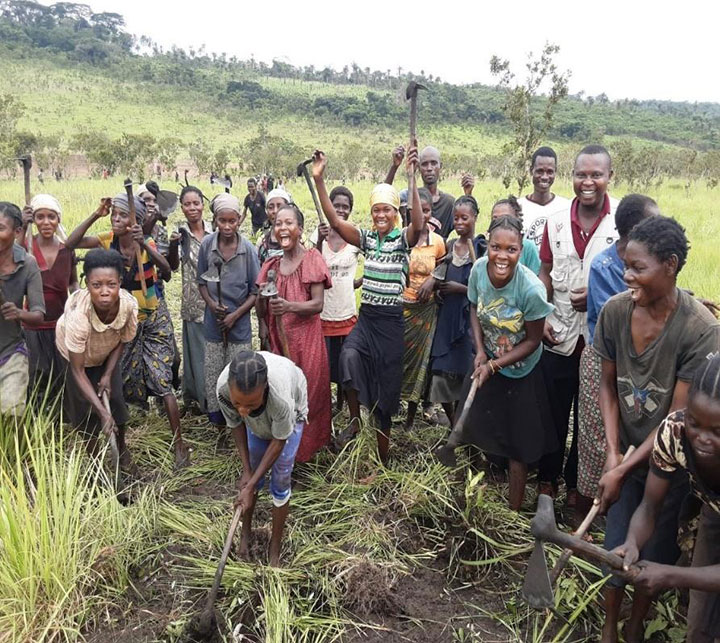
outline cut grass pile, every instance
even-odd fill
[[[250,564],[230,556],[218,608],[224,641],[459,641],[470,635],[488,641],[584,641],[597,632],[599,573],[593,566],[574,560],[557,593],[556,613],[533,614],[517,596],[532,543],[528,526],[536,498],[529,490],[524,514],[513,514],[506,509],[505,485],[486,484],[483,473],[472,472],[466,459],[451,473],[434,461],[429,451],[445,430],[421,423],[415,432],[396,432],[391,465],[367,484],[359,481],[378,469],[372,436],[366,429],[353,447],[336,456],[324,451],[315,463],[298,466],[280,570],[266,567],[271,515],[269,498],[264,491],[258,504]],[[25,434],[27,456],[3,470],[0,502],[0,641],[184,641],[188,622],[200,611],[213,576],[232,512],[231,504],[240,459],[203,419],[184,417],[183,426],[193,450],[193,466],[175,474],[166,419],[153,413],[134,416],[128,441],[142,475],[132,490],[133,503],[125,508],[117,503],[101,471],[91,463],[73,437],[58,434],[43,414],[35,414]],[[446,595],[449,611],[424,596],[431,593]],[[559,552],[549,547],[549,565]],[[4,424],[3,434],[14,431]]]

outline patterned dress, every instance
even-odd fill
[[[308,417],[296,459],[300,462],[308,462],[318,450],[329,443],[331,435],[331,403],[329,366],[323,334],[320,314],[302,315],[287,313],[281,317],[288,340],[289,357],[303,372],[307,380],[309,407]],[[289,301],[309,301],[311,297],[311,285],[321,282],[327,290],[332,284],[327,267],[320,253],[313,248],[305,253],[299,265],[291,275],[284,275],[280,269],[281,257],[273,257],[264,262],[257,280],[258,284],[266,282],[268,270],[276,270],[278,296]],[[282,355],[283,351],[278,328],[278,318],[268,313],[267,320],[272,352]]]

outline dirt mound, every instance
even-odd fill
[[[345,608],[356,614],[372,614],[389,615],[400,614],[404,612],[399,598],[395,589],[396,579],[389,567],[365,560],[348,562],[338,574],[336,579],[342,587],[342,603]]]

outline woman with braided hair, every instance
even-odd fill
[[[307,382],[302,370],[287,358],[267,352],[242,351],[227,365],[218,378],[216,392],[225,421],[232,430],[234,440],[242,461],[242,474],[238,484],[239,492],[234,504],[243,508],[240,557],[249,558],[252,519],[258,492],[263,487],[266,474],[270,472],[270,489],[273,505],[272,535],[269,547],[269,563],[273,566],[279,565],[283,529],[288,515],[291,492],[291,476],[308,414]]]
[[[466,195],[455,200],[453,215],[455,233],[459,236],[448,242],[448,250],[434,281],[434,285],[439,303],[436,329],[431,350],[429,400],[434,403],[441,403],[452,426],[456,407],[462,395],[462,387],[465,376],[471,370],[474,356],[474,349],[470,327],[470,303],[467,296],[470,272],[476,260],[485,255],[488,243],[483,235],[475,236],[475,226],[478,214],[478,205],[474,197]]]
[[[505,215],[493,220],[489,226],[487,255],[475,263],[469,277],[467,296],[470,302],[470,320],[476,352],[473,371],[466,379],[461,407],[474,379],[477,391],[462,432],[453,431],[446,446],[453,449],[462,442],[473,444],[488,454],[508,458],[510,475],[509,506],[518,511],[523,500],[529,466],[555,447],[549,404],[539,365],[542,348],[541,342],[545,318],[553,309],[546,299],[545,288],[533,272],[519,263],[522,247],[522,223],[518,218]]]

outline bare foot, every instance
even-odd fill
[[[274,546],[271,546],[269,552],[269,557],[268,562],[269,566],[277,568],[281,567],[280,566],[280,550],[278,546],[277,551]]]
[[[251,537],[250,533],[246,534],[244,532],[241,536],[240,543],[237,549],[237,554],[240,559],[249,563],[250,559],[250,541]]]
[[[186,444],[182,441],[177,441],[174,447],[175,461],[175,468],[180,469],[184,468],[190,465],[190,453],[188,448]]]
[[[641,643],[644,639],[644,629],[642,621],[637,623],[632,620],[628,620],[623,627],[623,637],[626,643]]]
[[[335,440],[336,447],[341,450],[356,437],[360,430],[360,422],[358,418],[354,418],[348,425],[337,437]]]
[[[602,630],[600,641],[600,643],[618,643],[618,636],[617,627],[615,624],[611,624],[605,623]]]

